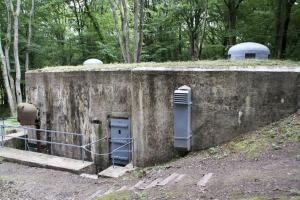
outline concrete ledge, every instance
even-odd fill
[[[0,157],[2,157],[7,161],[14,162],[30,166],[46,168],[58,170],[66,171],[78,174],[85,173],[95,173],[95,167],[93,163],[91,162],[84,161],[61,157],[50,155],[33,152],[20,150],[6,147],[2,147],[4,148],[0,148]]]
[[[19,149],[24,149],[24,140],[13,138],[16,137],[24,137],[28,134],[21,131],[17,131],[16,133],[12,133],[8,135],[4,138],[4,146],[7,147]],[[0,136],[0,142],[2,138]]]

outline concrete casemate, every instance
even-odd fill
[[[251,131],[287,116],[297,111],[300,107],[300,66],[266,66],[262,65],[254,66],[249,65],[231,66],[207,66],[195,63],[191,66],[185,67],[166,63],[158,66],[144,65],[121,65],[113,66],[102,65],[87,69],[81,66],[75,67],[57,67],[26,72],[26,89],[28,102],[37,106],[40,111],[41,119],[41,127],[47,129],[81,133],[85,135],[84,142],[75,137],[64,137],[57,135],[52,136],[53,141],[64,141],[77,144],[92,142],[110,134],[109,118],[129,118],[132,138],[134,139],[134,165],[139,166],[147,166],[171,160],[178,154],[173,146],[174,122],[173,91],[184,84],[192,88],[192,150],[196,151],[218,145],[246,132]],[[70,148],[52,145],[51,154],[80,159],[80,149]],[[109,156],[93,156],[87,153],[87,158],[94,161],[100,169],[109,166]],[[91,148],[95,152],[104,153],[109,151],[108,141],[105,140]]]

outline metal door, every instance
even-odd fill
[[[119,165],[124,165],[128,164],[131,160],[131,140],[129,123],[129,119],[124,119],[112,118],[111,121],[110,125],[111,129],[111,153],[112,151],[111,158],[113,163]]]

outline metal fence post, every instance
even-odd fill
[[[134,168],[134,139],[132,137],[132,165]]]
[[[0,126],[0,134],[1,140],[0,147],[3,147],[3,128],[4,128],[1,124]]]
[[[5,123],[4,118],[1,118],[2,122],[2,125],[0,129],[1,141],[1,147],[4,147],[4,143],[6,142],[4,142],[5,136],[5,127],[4,129]]]
[[[85,155],[85,150],[83,148],[85,139],[84,141],[84,136],[82,133],[81,138],[81,154],[82,160],[84,163]]]
[[[25,138],[24,143],[24,149],[26,152],[26,148],[27,142],[26,144],[27,141]],[[25,133],[25,128],[23,128],[23,135],[25,136],[26,139]]]
[[[113,161],[112,159],[113,163],[113,168],[115,168],[114,163],[114,157],[112,157]]]

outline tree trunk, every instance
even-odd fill
[[[139,0],[134,0],[134,61],[135,63],[138,62],[138,52],[139,36],[138,32],[139,22],[139,14],[140,4]]]
[[[142,48],[144,33],[143,35],[144,17],[144,0],[135,0],[134,3],[134,62],[138,63],[140,60]]]
[[[279,59],[284,58],[285,56],[286,45],[287,39],[287,35],[288,27],[290,19],[291,10],[296,0],[277,0],[276,27],[275,46],[275,57]]]
[[[202,26],[202,30],[199,43],[199,49],[198,58],[200,59],[201,57],[203,45],[206,31],[207,20],[208,16],[208,2],[206,1],[205,15],[203,21]]]
[[[114,20],[115,31],[116,31],[120,46],[123,58],[125,63],[129,62],[127,60],[126,51],[124,45],[123,39],[121,38],[123,38],[121,32],[119,28],[119,24],[117,15],[116,11],[116,7],[113,1],[114,0],[109,0],[110,5],[112,12]]]
[[[127,59],[127,63],[131,63],[130,48],[130,43],[129,30],[128,13],[127,5],[126,0],[120,0],[120,9],[122,25],[122,33],[123,37],[124,45],[126,51],[125,51]]]
[[[191,33],[193,34],[190,34],[189,38],[190,42],[189,41],[190,45],[190,52],[191,58],[193,61],[197,61],[199,57],[199,41],[195,33]]]
[[[95,17],[92,13],[90,9],[90,5],[89,7],[87,0],[84,0],[85,7],[86,9],[86,13],[87,15],[90,19],[92,23],[94,28],[97,33],[99,40],[103,41],[103,36],[100,29],[99,25],[96,18]]]
[[[229,45],[232,46],[236,44],[236,20],[237,16],[235,8],[232,8],[232,5],[231,8],[229,10],[228,28],[229,34]]]
[[[14,79],[11,74],[10,57],[9,55],[11,43],[11,35],[12,27],[11,14],[11,10],[12,2],[8,0],[5,0],[7,16],[7,26],[6,39],[6,43],[4,47],[4,53],[6,64],[7,73],[11,89],[12,89],[12,93],[15,100],[16,95],[15,92],[15,84]]]
[[[16,95],[18,104],[22,102],[21,82],[21,70],[19,58],[19,51],[18,47],[19,39],[19,16],[20,12],[21,0],[17,0],[16,7],[16,9],[14,13],[14,57],[15,63],[16,77],[15,81],[16,91]]]
[[[0,39],[0,54],[2,66],[2,75],[4,82],[4,84],[7,96],[11,114],[14,116],[16,116],[16,112],[17,108],[15,98],[12,91],[15,88],[11,88],[10,85],[8,75],[6,61],[6,59],[4,55],[1,40],[1,36]]]
[[[32,17],[34,12],[35,0],[32,0],[31,9],[29,13],[28,25],[28,29],[27,42],[26,47],[25,64],[25,70],[28,71],[29,69],[29,55],[31,43],[32,31]]]
[[[145,15],[144,8],[145,4],[144,0],[140,0],[140,12],[139,23],[140,21],[139,28],[139,40],[138,47],[137,62],[140,62],[141,58],[142,47],[144,38],[144,19]]]
[[[228,20],[227,25],[229,37],[228,35],[228,45],[230,45],[231,46],[236,44],[236,30],[237,12],[240,5],[244,0],[224,0],[224,2],[228,10]]]

